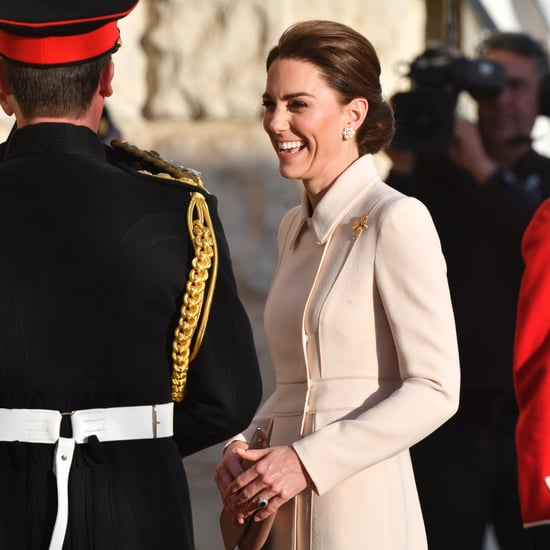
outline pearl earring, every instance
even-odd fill
[[[342,133],[344,141],[345,140],[352,140],[355,135],[355,129],[351,127],[345,127]]]

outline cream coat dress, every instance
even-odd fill
[[[446,277],[446,267],[437,235],[427,210],[418,200],[399,194],[380,180],[371,154],[361,157],[341,175],[318,204],[312,217],[308,217],[306,202],[288,212],[281,223],[278,240],[279,261],[265,309],[265,330],[276,375],[276,390],[259,410],[249,429],[240,436],[249,440],[256,425],[270,431],[272,445],[292,444],[315,485],[280,508],[272,534],[270,550],[427,550],[427,543],[408,449],[452,416],[458,407],[459,365],[454,321]]]

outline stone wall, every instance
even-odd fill
[[[347,0],[341,3],[330,0],[309,0],[306,4],[283,0],[142,0],[134,12],[119,23],[125,44],[117,57],[119,64],[120,87],[112,103],[127,113],[131,104],[136,119],[157,120],[252,119],[260,114],[260,99],[263,88],[265,55],[285,27],[301,19],[314,18],[335,19],[352,25],[371,39],[381,58],[384,69],[382,79],[385,88],[393,88],[396,76],[392,69],[398,61],[407,59],[421,50],[424,20],[421,0]]]

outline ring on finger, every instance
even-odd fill
[[[265,508],[268,504],[268,500],[262,497],[263,496],[258,496],[257,502],[257,506],[260,510],[261,509]]]

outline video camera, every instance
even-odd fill
[[[392,143],[392,147],[417,151],[434,152],[446,149],[450,144],[452,138],[454,123],[454,114],[459,92],[465,90],[476,99],[496,97],[503,88],[505,83],[504,68],[500,64],[480,59],[467,59],[466,57],[453,55],[442,46],[434,46],[427,49],[410,64],[408,76],[412,85],[410,91],[397,93],[391,99],[394,108],[396,123],[396,132]]]

